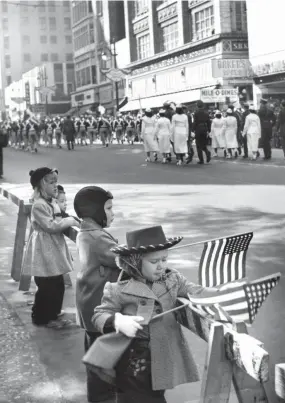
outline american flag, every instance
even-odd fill
[[[209,241],[205,243],[199,266],[199,284],[205,287],[211,287],[240,279],[245,277],[246,253],[253,235],[253,232],[243,234]]]
[[[221,290],[215,295],[208,296],[188,295],[191,304],[195,309],[203,314],[207,314],[217,320],[217,314],[220,314],[221,319],[230,321],[227,316],[230,316],[232,322],[243,321],[249,324],[252,324],[261,306],[274,287],[276,286],[280,279],[280,272],[272,275],[255,280],[250,282],[237,284],[228,285],[229,288],[223,289],[225,286],[221,287]],[[223,309],[219,310],[219,305]]]

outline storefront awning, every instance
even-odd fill
[[[191,90],[159,96],[146,98],[141,99],[141,101],[137,100],[129,101],[125,106],[120,109],[120,112],[125,112],[148,108],[158,108],[163,106],[164,102],[168,100],[176,104],[183,103],[187,103],[194,102],[200,99],[200,89],[194,89],[196,90]]]

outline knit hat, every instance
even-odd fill
[[[35,170],[31,170],[29,173],[30,177],[30,182],[33,188],[34,189],[46,175],[47,175],[54,172],[57,174],[58,174],[58,170],[57,169],[53,169],[46,167],[42,167]]]
[[[106,201],[110,199],[113,199],[113,195],[108,191],[96,186],[88,186],[81,189],[76,195],[74,201],[74,209],[78,217],[83,219],[86,218],[91,218],[98,224],[104,228],[107,223],[107,219],[104,208]]]

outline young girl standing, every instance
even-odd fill
[[[64,238],[63,231],[72,226],[78,226],[78,222],[72,217],[63,218],[59,220],[55,217],[56,207],[56,203],[54,199],[57,194],[57,189],[58,171],[47,167],[42,167],[30,172],[30,182],[34,190],[32,210],[31,211],[31,224],[33,230],[28,241],[23,263],[23,273],[34,276],[34,280],[37,286],[34,303],[32,310],[32,320],[35,325],[59,328],[68,324],[68,321],[60,321],[59,318],[61,311],[65,289],[64,284],[63,275],[68,272],[72,271],[72,260],[66,243]]]

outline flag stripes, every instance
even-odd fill
[[[246,253],[250,242],[253,236],[252,232],[231,237],[205,242],[199,266],[199,284],[200,284],[206,287],[211,287],[240,279],[245,277]]]

